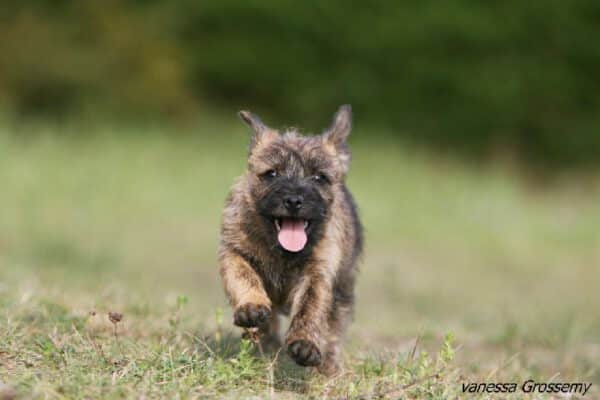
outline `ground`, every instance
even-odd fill
[[[351,142],[355,153],[348,183],[360,207],[366,231],[366,250],[359,279],[355,320],[349,332],[342,375],[329,379],[293,365],[284,351],[262,353],[251,342],[241,341],[221,289],[215,262],[220,212],[229,186],[244,167],[248,132],[233,118],[229,121],[208,121],[192,128],[88,126],[7,125],[0,131],[0,399],[18,396],[25,398],[241,398],[296,398],[300,397],[445,399],[490,397],[462,393],[463,382],[594,382],[586,398],[600,398],[600,291],[600,188],[597,177],[565,174],[547,181],[513,170],[505,161],[480,166],[395,143],[373,141],[369,130],[358,127]],[[519,392],[497,398],[552,398]]]

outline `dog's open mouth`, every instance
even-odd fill
[[[307,231],[310,224],[308,220],[296,218],[283,217],[279,218],[275,218],[274,221],[275,227],[278,233],[278,240],[281,246],[286,250],[292,252],[299,252],[304,248],[308,240]]]

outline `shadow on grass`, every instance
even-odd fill
[[[197,349],[208,353],[225,361],[239,359],[250,356],[256,364],[256,368],[267,375],[272,374],[272,384],[275,390],[299,393],[306,393],[310,388],[310,380],[317,372],[313,369],[301,367],[295,364],[287,354],[285,347],[273,342],[262,342],[262,352],[257,344],[251,344],[249,353],[244,350],[244,340],[239,333],[230,331],[225,332],[215,331],[208,334],[197,335]]]

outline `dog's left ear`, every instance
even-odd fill
[[[327,140],[338,148],[344,148],[348,137],[352,128],[352,109],[350,105],[341,105],[335,115],[331,126],[324,134]]]

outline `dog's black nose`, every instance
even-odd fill
[[[303,197],[299,195],[292,195],[284,197],[284,201],[285,207],[290,211],[295,211],[299,210],[302,206],[303,201]]]

